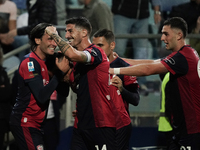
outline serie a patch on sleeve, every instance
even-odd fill
[[[35,71],[33,61],[29,61],[31,62],[27,62],[29,72],[31,72]]]

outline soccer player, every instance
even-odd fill
[[[30,38],[31,48],[32,52],[26,55],[19,65],[17,77],[18,81],[18,91],[15,104],[12,111],[10,119],[10,125],[12,133],[18,145],[21,150],[45,149],[43,138],[43,133],[42,126],[44,122],[46,113],[51,95],[58,86],[60,81],[63,77],[63,73],[61,71],[57,70],[56,76],[55,74],[49,82],[49,76],[47,68],[45,61],[48,55],[53,55],[55,49],[57,45],[54,41],[49,35],[45,33],[45,27],[53,25],[45,23],[40,23],[31,31]],[[65,74],[69,69],[69,62],[65,57],[60,62],[64,67],[62,68]],[[56,63],[58,63],[58,59],[56,59]]]
[[[199,68],[200,60],[198,55],[196,51],[188,45],[187,46],[185,40],[187,33],[187,24],[182,18],[178,17],[173,17],[165,21],[162,29],[162,33],[161,40],[164,41],[167,50],[171,50],[173,52],[171,54],[160,60],[131,60],[128,62],[134,66],[122,68],[110,68],[110,74],[119,74],[139,76],[145,76],[155,74],[160,74],[170,72],[169,83],[170,90],[169,94],[170,98],[169,104],[171,108],[171,120],[174,133],[170,143],[169,149],[177,150],[180,149],[193,149],[195,150],[200,149],[200,92],[199,94],[200,88],[200,77]]]
[[[111,99],[109,86],[110,82],[109,73],[109,62],[106,55],[102,49],[96,46],[90,42],[91,24],[86,18],[82,17],[76,17],[66,20],[66,33],[65,37],[67,38],[68,42],[65,41],[58,35],[55,27],[47,27],[46,31],[55,41],[64,55],[72,61],[74,62],[73,71],[71,75],[72,82],[76,84],[77,102],[77,116],[78,120],[77,127],[79,136],[82,140],[87,148],[91,150],[101,149],[105,149],[110,150],[116,149],[115,136],[115,117],[112,111],[112,104],[113,100]],[[57,65],[61,70],[62,64],[61,66]],[[72,146],[72,150],[77,149]],[[80,145],[81,148],[81,142]]]
[[[114,104],[117,110],[116,112],[115,110],[116,122],[116,139],[118,146],[118,150],[122,150],[129,149],[129,141],[131,134],[131,127],[129,114],[128,117],[125,112],[123,110],[127,111],[128,114],[129,112],[129,103],[135,106],[139,105],[139,99],[140,99],[139,95],[139,91],[138,84],[136,79],[137,78],[132,76],[118,75],[120,76],[115,76],[112,78],[113,84],[110,88],[112,89],[113,93]],[[107,29],[99,29],[93,36],[93,44],[97,45],[97,46],[102,48],[106,54],[110,62],[110,66],[111,68],[116,67],[123,67],[130,66],[129,64],[120,58],[115,56],[113,52],[115,47],[115,38],[113,32]],[[114,87],[113,86],[117,86],[117,89]]]

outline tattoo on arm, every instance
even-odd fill
[[[56,34],[52,34],[52,38],[53,38],[60,49],[63,54],[70,48],[70,45],[65,41],[58,35]]]
[[[65,53],[70,47],[69,45],[63,52],[64,55]]]

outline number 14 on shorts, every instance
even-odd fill
[[[107,150],[106,145],[104,144],[101,149],[99,149],[99,146],[97,145],[95,145],[96,150],[102,150]]]

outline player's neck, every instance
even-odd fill
[[[82,51],[91,45],[91,41],[88,39],[83,39],[81,43],[78,45],[77,46],[77,50]]]
[[[37,47],[35,51],[34,51],[40,59],[44,60],[45,58],[46,60],[46,54],[43,52]]]
[[[113,53],[113,51],[109,56],[108,58],[111,63],[114,59],[116,59],[116,57]]]

